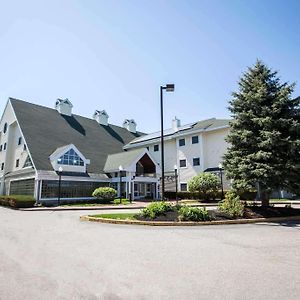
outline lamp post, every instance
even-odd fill
[[[166,92],[174,92],[175,88],[175,85],[173,84],[167,84],[164,86],[160,86],[160,101],[161,119],[161,168],[162,172],[161,183],[161,199],[163,202],[164,198],[164,191],[165,187],[164,176],[164,137],[163,132],[164,128],[163,117],[163,90],[166,90]]]
[[[177,196],[178,190],[178,168],[176,164],[174,165],[175,177],[175,196],[176,204],[178,204],[178,200]]]
[[[63,169],[62,167],[59,167],[58,172],[59,177],[58,192],[58,206],[60,205],[61,191],[61,176]]]
[[[224,195],[223,182],[223,176],[222,172],[223,168],[222,163],[219,163],[220,178],[221,180],[222,196],[222,199],[220,200],[224,199]]]
[[[120,205],[122,201],[121,184],[122,186],[122,174],[123,168],[121,164],[119,167],[119,178],[120,176],[119,188],[120,196],[119,194],[120,198]]]

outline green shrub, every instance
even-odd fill
[[[203,172],[198,175],[193,177],[188,183],[188,190],[191,192],[197,192],[201,194],[203,194],[204,199],[206,200],[211,199],[215,199],[219,188],[221,184],[220,180],[218,176],[212,173],[207,172]]]
[[[108,200],[110,201],[114,199],[117,194],[117,191],[114,189],[110,187],[100,187],[96,189],[95,189],[93,193],[92,192],[92,196],[98,199],[99,200]]]
[[[168,212],[173,210],[172,206],[168,203],[163,201],[158,201],[160,202],[154,202],[149,205],[145,208],[141,210],[141,216],[145,218],[155,219],[155,218],[159,216],[164,215]]]
[[[219,204],[218,208],[220,211],[225,213],[231,217],[238,217],[243,215],[244,209],[244,204],[240,201],[240,197],[232,190],[228,192],[227,192],[224,200],[222,200]]]
[[[210,217],[208,211],[204,208],[190,207],[186,206],[182,206],[179,210],[179,215],[178,217],[179,221],[192,221],[196,222],[199,221],[203,221],[210,220]]]
[[[7,206],[14,208],[26,208],[33,207],[36,201],[35,200],[33,196],[25,195],[10,195],[8,196],[0,196],[0,205]]]

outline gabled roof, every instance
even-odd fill
[[[9,98],[13,108],[30,152],[35,166],[37,170],[53,170],[50,162],[49,157],[57,148],[62,147],[68,144],[74,144],[83,155],[90,160],[90,165],[87,166],[87,171],[94,173],[101,173],[103,169],[108,154],[117,153],[122,151],[124,145],[128,143],[133,139],[142,135],[142,132],[132,133],[124,128],[110,124],[107,126],[98,124],[95,120],[76,115],[68,116],[61,114],[54,109],[26,102],[21,100]]]
[[[124,152],[108,155],[104,168],[104,172],[118,171],[120,165],[121,166],[122,166],[124,170],[125,170],[134,163],[135,160],[140,156],[146,152],[146,149],[143,148]]]
[[[172,128],[164,130],[164,137],[171,137],[177,135],[184,134],[188,134],[192,132],[197,130],[201,131],[206,130],[212,130],[224,127],[229,127],[229,119],[220,119],[213,118],[205,120],[204,120],[188,124],[178,127],[178,130],[174,131]],[[144,142],[153,141],[159,138],[160,138],[161,133],[159,132],[156,132],[138,137],[133,140],[124,147],[125,149],[140,143]]]

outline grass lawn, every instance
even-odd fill
[[[138,214],[134,213],[120,213],[116,214],[105,214],[89,215],[90,217],[101,218],[115,219],[122,220],[135,220],[135,218],[134,217]]]

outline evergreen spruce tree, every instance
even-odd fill
[[[257,61],[255,65],[249,68],[243,75],[238,83],[239,87],[238,91],[233,93],[229,109],[232,114],[233,119],[230,123],[230,132],[227,138],[229,148],[224,158],[224,167],[228,178],[233,179],[233,187],[238,190],[247,189],[253,187],[257,188],[263,205],[269,205],[269,197],[272,190],[279,188],[295,192],[300,190],[300,112],[299,114],[300,97],[296,99],[291,98],[295,84],[281,83],[277,73],[272,71],[262,61]]]

